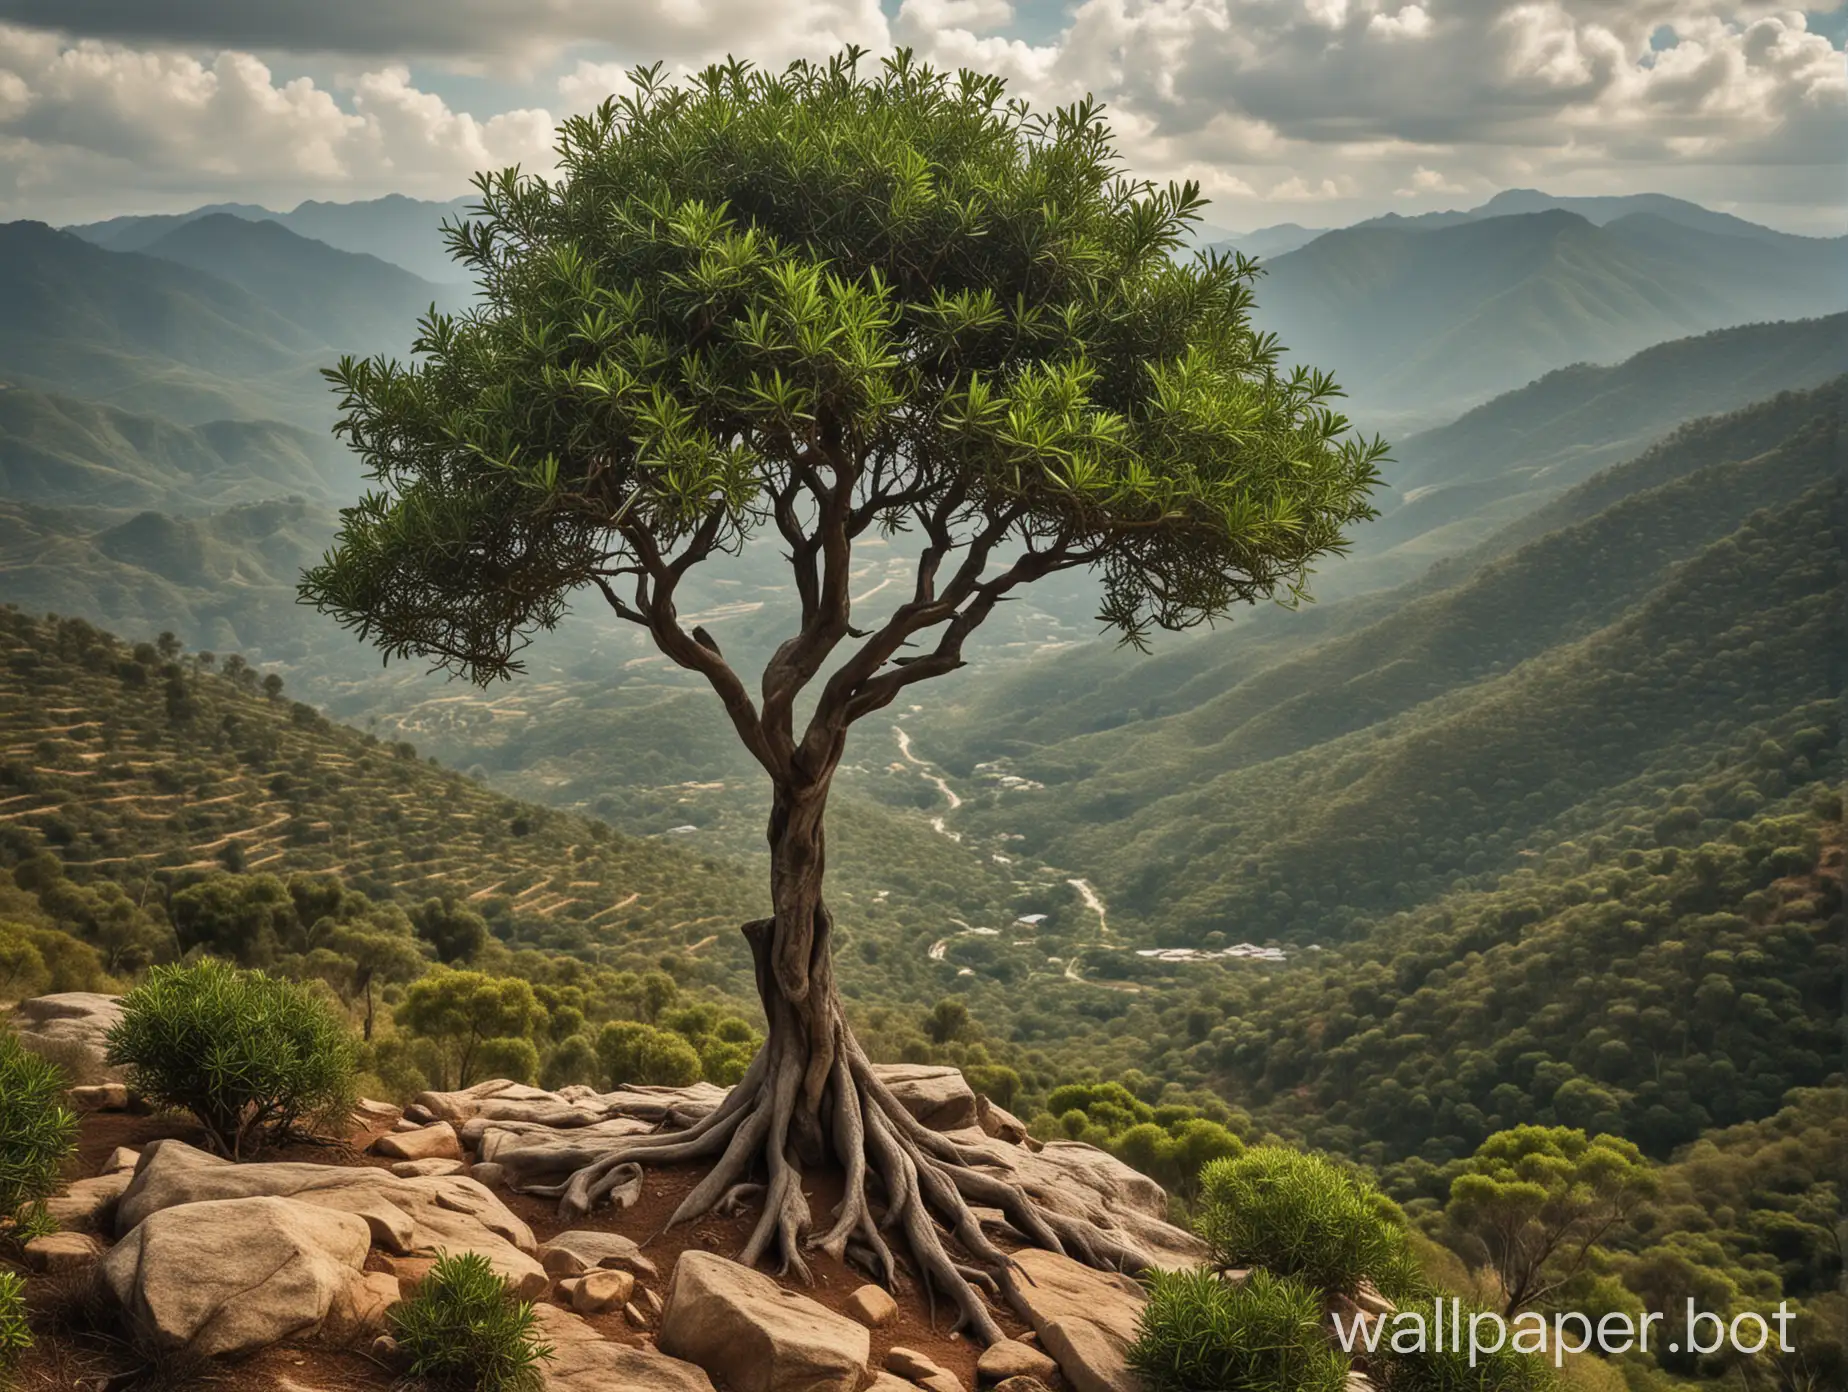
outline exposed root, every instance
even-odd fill
[[[669,1227],[715,1213],[729,1216],[757,1206],[756,1222],[738,1258],[747,1264],[770,1262],[780,1272],[813,1283],[805,1252],[817,1250],[860,1267],[889,1289],[915,1278],[934,1311],[940,1298],[955,1312],[951,1327],[987,1344],[1005,1337],[988,1305],[1016,1288],[1020,1268],[985,1232],[972,1204],[994,1208],[1027,1242],[1094,1266],[1138,1272],[1146,1265],[1145,1255],[1089,1222],[1044,1210],[1016,1185],[978,1167],[982,1158],[918,1123],[879,1078],[837,1013],[818,1117],[804,1117],[801,1106],[815,1075],[810,1037],[773,1036],[742,1081],[718,1108],[682,1132],[659,1131],[618,1142],[605,1155],[558,1184],[526,1187],[526,1192],[559,1199],[562,1216],[574,1219],[636,1179],[643,1163],[714,1162],[669,1218]],[[843,1195],[825,1227],[817,1228],[802,1186],[804,1132],[819,1131],[843,1174]]]

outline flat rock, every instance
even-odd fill
[[[859,1287],[848,1296],[845,1302],[845,1312],[852,1318],[869,1328],[880,1328],[892,1322],[898,1315],[898,1306],[891,1294],[878,1285],[868,1284]]]
[[[1136,1338],[1139,1317],[1146,1298],[1139,1283],[1118,1273],[1094,1270],[1064,1256],[1036,1249],[1025,1249],[1013,1254],[1023,1276],[1009,1287],[1009,1302],[1034,1328],[1046,1353],[1056,1360],[1064,1376],[1078,1392],[1138,1392],[1139,1385],[1127,1366],[1126,1351]]]
[[[151,1142],[115,1213],[115,1231],[125,1235],[156,1213],[204,1201],[259,1196],[281,1197],[359,1217],[367,1224],[372,1241],[383,1249],[405,1255],[472,1252],[481,1253],[524,1299],[540,1299],[549,1291],[550,1281],[535,1256],[536,1245],[530,1228],[481,1185],[463,1175],[399,1178],[379,1168],[334,1166],[293,1162],[234,1165],[175,1140]]]
[[[657,1341],[662,1352],[694,1363],[735,1392],[854,1392],[867,1371],[871,1338],[866,1328],[728,1258],[690,1249],[677,1258]]]
[[[439,1159],[462,1162],[462,1148],[455,1128],[446,1122],[440,1122],[405,1132],[392,1132],[380,1137],[372,1146],[375,1153],[400,1160],[422,1160]]]
[[[594,1230],[572,1230],[557,1235],[539,1248],[537,1254],[545,1271],[556,1279],[580,1275],[598,1268],[626,1270],[643,1279],[656,1279],[659,1273],[656,1264],[642,1253],[634,1240],[617,1233]]]
[[[282,1339],[316,1332],[340,1299],[358,1305],[347,1289],[360,1281],[371,1234],[363,1218],[280,1197],[262,1196],[189,1203],[151,1214],[101,1260],[102,1279],[123,1308],[138,1341],[153,1352],[185,1350],[203,1358],[246,1354]]]
[[[1040,1350],[1018,1341],[1005,1339],[996,1342],[983,1351],[977,1362],[978,1381],[983,1383],[1004,1382],[1011,1378],[1025,1376],[1043,1380],[1052,1376],[1057,1370],[1057,1361]]]
[[[997,1384],[988,1392],[1052,1392],[1042,1380],[1029,1376],[1014,1376]]]
[[[362,1097],[355,1104],[352,1115],[354,1121],[358,1126],[374,1128],[391,1126],[404,1117],[404,1109],[392,1103]]]
[[[714,1392],[713,1382],[700,1367],[654,1350],[601,1339],[556,1345],[553,1358],[541,1364],[541,1387],[551,1392]]]
[[[940,1065],[889,1064],[874,1065],[873,1072],[916,1119],[931,1130],[948,1131],[975,1125],[979,1116],[975,1095],[958,1068]]]
[[[432,1157],[423,1159],[397,1161],[390,1166],[391,1174],[401,1178],[438,1177],[463,1173],[469,1168],[462,1160]]]
[[[18,1003],[13,1009],[12,1020],[15,1030],[24,1042],[41,1041],[53,1044],[74,1044],[89,1054],[99,1068],[104,1066],[107,1031],[122,1019],[120,997],[86,992],[67,992],[36,997]]]
[[[130,1096],[126,1084],[119,1082],[107,1082],[98,1084],[72,1087],[67,1092],[72,1105],[76,1110],[86,1112],[119,1112],[129,1110]]]
[[[1040,1150],[1009,1144],[971,1128],[951,1137],[975,1158],[978,1166],[1013,1182],[1045,1209],[1093,1223],[1158,1267],[1171,1270],[1187,1269],[1205,1263],[1210,1255],[1205,1242],[1166,1220],[1168,1196],[1158,1183],[1094,1146],[1065,1140],[1047,1142]]]
[[[105,1248],[97,1238],[87,1233],[60,1231],[31,1239],[24,1245],[23,1254],[27,1267],[34,1271],[54,1275],[86,1270],[104,1255]]]
[[[892,1346],[887,1352],[883,1361],[885,1371],[906,1379],[915,1380],[942,1371],[941,1367],[923,1353],[905,1346]]]
[[[48,1198],[44,1204],[48,1212],[63,1229],[100,1229],[104,1227],[118,1202],[131,1183],[133,1172],[119,1170],[92,1178],[74,1181],[63,1193]]]

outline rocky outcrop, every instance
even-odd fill
[[[183,1350],[200,1357],[239,1356],[288,1337],[316,1332],[336,1309],[351,1314],[374,1302],[361,1272],[371,1239],[367,1222],[356,1215],[280,1197],[263,1196],[188,1203],[149,1215],[101,1260],[101,1277],[125,1311],[136,1340],[154,1352]]]
[[[658,1276],[658,1269],[653,1261],[644,1255],[633,1239],[617,1233],[594,1230],[573,1230],[559,1234],[541,1247],[537,1254],[546,1272],[556,1279],[577,1276],[598,1268],[625,1270],[642,1279],[653,1280]]]
[[[375,1168],[350,1168],[300,1163],[233,1164],[174,1140],[152,1142],[115,1210],[115,1229],[125,1235],[160,1212],[209,1201],[263,1196],[283,1198],[360,1217],[367,1225],[374,1245],[393,1253],[478,1252],[525,1298],[540,1298],[551,1285],[537,1258],[532,1231],[483,1186],[462,1175],[402,1179]]]
[[[66,992],[36,997],[17,1003],[12,1012],[13,1027],[24,1042],[78,1047],[88,1054],[99,1068],[104,1066],[106,1033],[121,1019],[120,997],[84,992]]]
[[[696,1364],[734,1392],[854,1392],[865,1375],[870,1355],[870,1336],[863,1326],[835,1313],[750,1268],[712,1253],[689,1249],[676,1262],[657,1339],[662,1352]]]
[[[554,1356],[540,1365],[541,1386],[548,1392],[692,1392],[715,1392],[711,1381],[701,1368],[651,1349],[606,1340],[581,1319],[554,1306],[537,1306],[540,1338],[552,1347]]]
[[[1076,1392],[1140,1392],[1140,1386],[1127,1365],[1126,1352],[1137,1336],[1137,1323],[1146,1298],[1138,1282],[1119,1274],[1094,1270],[1062,1255],[1030,1248],[1014,1255],[1020,1269],[1008,1292],[1010,1304],[1033,1327],[1046,1353],[1052,1357]]]
[[[952,1131],[977,1125],[978,1116],[976,1097],[959,1070],[953,1067],[938,1065],[874,1065],[873,1071],[911,1115],[927,1127],[939,1131]]]
[[[462,1155],[461,1145],[454,1127],[445,1121],[400,1132],[395,1131],[380,1137],[372,1147],[375,1153],[400,1161],[446,1160],[460,1162]]]

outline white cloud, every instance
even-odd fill
[[[1405,199],[1431,204],[1519,182],[1584,194],[1653,187],[1716,203],[1788,204],[1795,218],[1829,219],[1848,119],[1843,53],[1785,4],[1730,0],[1079,0],[1060,33],[1023,38],[1010,0],[904,0],[888,23],[877,0],[549,0],[536,6],[499,0],[280,0],[261,6],[222,0],[86,0],[0,0],[0,18],[22,15],[47,28],[0,27],[0,211],[13,216],[85,198],[127,207],[155,198],[363,197],[388,190],[453,193],[476,167],[549,161],[554,117],[625,89],[627,68],[659,57],[681,72],[734,51],[771,66],[859,41],[878,53],[908,43],[928,62],[996,71],[1036,104],[1062,103],[1091,92],[1106,102],[1131,167],[1152,178],[1193,177],[1230,205],[1213,210],[1215,222],[1279,221],[1296,205],[1318,217],[1363,216]],[[526,83],[524,96],[474,114],[415,80],[416,60]],[[354,54],[341,81],[280,77],[275,68],[314,48]],[[139,34],[139,39],[61,37],[49,29],[76,9],[93,34]],[[1650,38],[1665,26],[1676,42],[1656,51]]]

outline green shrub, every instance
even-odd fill
[[[129,1083],[155,1106],[192,1113],[220,1152],[236,1160],[251,1149],[299,1135],[311,1123],[343,1117],[354,1103],[358,1041],[331,1004],[302,985],[207,958],[188,966],[155,967],[123,1000],[123,1019],[108,1032],[108,1062],[129,1069]]]
[[[1371,1186],[1323,1155],[1278,1146],[1260,1146],[1236,1157],[1211,1161],[1201,1172],[1201,1200],[1197,1226],[1220,1267],[1261,1267],[1279,1274],[1296,1276],[1321,1292],[1350,1291],[1367,1279],[1390,1295],[1404,1292],[1416,1284],[1417,1272],[1406,1230],[1391,1202]]]
[[[1127,1356],[1147,1392],[1344,1392],[1349,1366],[1347,1358],[1329,1344],[1322,1329],[1321,1295],[1299,1280],[1255,1269],[1241,1285],[1231,1285],[1208,1268],[1178,1273],[1152,1272],[1148,1279],[1150,1297],[1141,1315],[1138,1339]]]
[[[25,1048],[11,1032],[0,1033],[0,1231],[22,1239],[47,1229],[41,1201],[57,1188],[62,1163],[75,1147],[78,1118],[61,1104],[66,1079],[57,1065]]]
[[[606,1025],[599,1036],[597,1049],[608,1076],[609,1086],[617,1088],[638,1084],[668,1086],[687,1086],[702,1079],[703,1071],[700,1056],[686,1039],[677,1033],[633,1021],[618,1021]]]
[[[482,1077],[506,1079],[513,1082],[530,1085],[538,1080],[540,1058],[537,1048],[531,1040],[516,1035],[485,1040],[478,1050],[477,1065]]]
[[[1446,1326],[1444,1346],[1424,1353],[1393,1353],[1390,1349],[1391,1325],[1389,1321],[1378,1352],[1368,1355],[1369,1375],[1381,1392],[1545,1392],[1560,1385],[1551,1368],[1538,1356],[1516,1352],[1506,1344],[1494,1351],[1478,1350],[1472,1368],[1468,1348],[1454,1349],[1448,1322]],[[1471,1315],[1487,1309],[1465,1301],[1461,1306],[1461,1327],[1466,1329]]]
[[[440,1387],[464,1388],[474,1392],[523,1392],[540,1386],[539,1363],[552,1357],[552,1348],[537,1341],[534,1305],[517,1300],[483,1255],[442,1255],[411,1298],[392,1308],[391,1317],[402,1354],[409,1360],[409,1375]]]
[[[10,1366],[33,1343],[27,1316],[25,1279],[11,1271],[0,1271],[0,1370]]]

